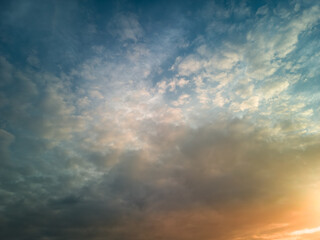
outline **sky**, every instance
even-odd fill
[[[136,1],[130,0],[108,1],[93,1],[13,0],[0,2],[0,239],[13,240],[279,240],[320,240],[320,164],[320,2],[315,0],[264,1],[206,1]]]

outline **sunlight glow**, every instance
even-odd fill
[[[292,232],[291,235],[296,235],[311,234],[317,232],[319,232],[320,230],[320,225],[319,227],[308,229],[304,229]]]

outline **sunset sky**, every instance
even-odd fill
[[[0,2],[0,239],[9,240],[320,240],[320,2],[316,0],[265,1],[163,1],[97,1],[9,0]]]

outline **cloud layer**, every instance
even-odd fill
[[[320,6],[315,1],[253,4],[228,2],[221,3],[208,1],[164,4],[135,2],[109,3],[71,1],[67,3],[29,1],[15,1],[1,4],[0,65],[0,239],[37,239],[46,240],[79,239],[186,240],[190,239],[241,240],[275,239],[280,240],[318,239],[320,222],[319,193],[320,147],[319,122],[319,45],[318,41]]]

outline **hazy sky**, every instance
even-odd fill
[[[9,0],[0,2],[0,239],[11,240],[320,240],[320,1],[314,0],[271,1],[91,1]]]

